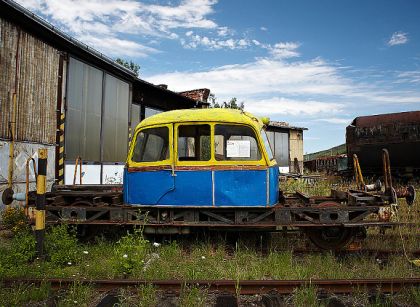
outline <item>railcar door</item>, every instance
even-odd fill
[[[213,184],[214,186],[214,202],[215,206],[267,206],[272,205],[275,186],[272,184],[278,180],[273,174],[274,170],[270,168],[263,154],[262,146],[256,133],[251,127],[242,125],[230,124],[215,124],[214,129],[214,151],[215,163]]]
[[[206,123],[180,123],[175,125],[175,167],[176,173],[175,186],[175,190],[164,199],[172,205],[193,206],[212,206],[212,174],[210,166],[211,164],[211,125]]]
[[[173,132],[173,125],[168,124],[166,125],[158,125],[150,127],[146,127],[137,132],[133,140],[135,142],[130,151],[128,161],[128,166],[125,170],[124,175],[124,199],[126,204],[141,205],[160,205],[167,194],[174,190],[175,186],[175,179],[173,171],[173,148],[172,144]]]

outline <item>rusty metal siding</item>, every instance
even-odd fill
[[[0,24],[1,39],[0,44],[0,61],[2,68],[2,73],[0,79],[0,111],[2,115],[0,125],[0,138],[10,139],[9,123],[11,119],[12,107],[12,96],[15,90],[16,55],[18,59],[18,65],[16,131],[16,140],[48,144],[55,144],[57,122],[56,115],[59,57],[59,51],[25,32],[11,23],[1,19]]]
[[[353,154],[357,154],[364,173],[375,174],[382,174],[382,149],[385,148],[389,151],[391,162],[391,166],[395,169],[410,169],[420,171],[420,111],[413,112],[405,112],[362,117],[356,118],[346,129],[346,140],[348,157],[352,157]],[[348,164],[349,168],[352,168],[352,159],[349,159]]]
[[[351,125],[361,128],[362,127],[372,127],[380,125],[390,124],[397,123],[416,123],[420,122],[420,111],[413,111],[409,112],[393,113],[368,116],[364,116],[355,118]]]

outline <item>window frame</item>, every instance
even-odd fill
[[[135,131],[135,134],[133,140],[130,145],[129,155],[127,161],[128,167],[132,167],[155,166],[171,166],[173,159],[173,124],[160,124],[158,125],[152,125],[144,127]],[[138,135],[142,132],[149,129],[156,128],[162,128],[165,127],[169,130],[168,140],[169,144],[168,143],[169,149],[169,155],[168,159],[159,161],[139,162],[133,161],[132,159],[137,140]]]
[[[193,165],[201,166],[205,166],[213,163],[213,155],[214,145],[212,141],[213,140],[213,136],[214,128],[211,122],[178,122],[180,123],[175,123],[174,128],[175,133],[174,134],[174,151],[175,165],[182,166],[195,166]],[[210,159],[205,161],[198,160],[180,161],[178,155],[178,130],[179,126],[196,126],[199,125],[208,125],[210,128]]]
[[[272,166],[276,164],[276,160],[274,159],[270,161],[264,146],[262,137],[259,131],[253,126],[248,124],[242,123],[226,122],[222,121],[218,122],[210,122],[200,121],[198,122],[184,122],[161,124],[146,126],[135,131],[133,139],[130,145],[128,157],[126,162],[128,167],[166,166],[170,167],[175,166],[236,166],[240,165],[251,166]],[[257,145],[261,153],[261,160],[232,160],[220,161],[215,159],[215,146],[214,142],[215,134],[215,125],[228,125],[243,126],[251,128],[256,137]],[[211,151],[210,160],[204,161],[178,161],[178,126],[182,125],[210,125],[210,149]],[[167,127],[169,130],[169,144],[170,150],[169,159],[161,161],[149,162],[138,162],[132,161],[132,157],[138,134],[143,131],[150,128],[158,128],[161,127]]]
[[[261,145],[262,145],[262,139],[260,134],[252,126],[244,124],[238,123],[220,122],[222,123],[214,123],[213,127],[212,136],[212,143],[214,146],[215,131],[215,127],[216,125],[227,126],[241,126],[249,128],[254,132],[255,137],[258,149],[260,151],[261,155],[261,159],[259,160],[216,160],[215,157],[215,152],[213,149],[212,153],[212,157],[214,160],[216,164],[223,165],[259,165],[264,164],[262,165],[267,165],[267,161],[266,156],[267,158],[267,153],[263,149]]]

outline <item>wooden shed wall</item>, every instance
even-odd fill
[[[10,124],[12,118],[13,94],[15,90],[15,83],[17,78],[17,99],[16,132],[15,136],[17,141],[26,141],[47,144],[55,144],[56,136],[57,119],[56,115],[59,62],[60,55],[58,50],[37,39],[13,24],[0,18],[0,64],[1,68],[0,81],[0,139],[11,139]]]
[[[294,168],[294,159],[297,158],[299,163],[299,167],[301,172],[303,171],[303,132],[300,130],[290,130],[289,133],[289,138],[290,158],[290,162],[291,172],[294,172],[298,171]]]

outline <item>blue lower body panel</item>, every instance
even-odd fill
[[[278,167],[273,167],[261,170],[251,170],[247,169],[239,170],[188,170],[176,171],[173,177],[171,170],[167,170],[132,172],[125,170],[124,177],[124,199],[125,203],[133,205],[180,206],[237,207],[251,207],[274,206],[278,201]]]
[[[266,191],[267,185],[267,179],[266,170],[222,170],[218,171],[215,171],[215,206],[267,206],[267,195]]]
[[[126,173],[126,180],[124,183],[124,199],[127,204],[140,205],[182,206],[212,206],[212,198],[211,171],[177,171],[176,176],[172,176],[172,172],[170,170],[166,171],[151,171]]]

